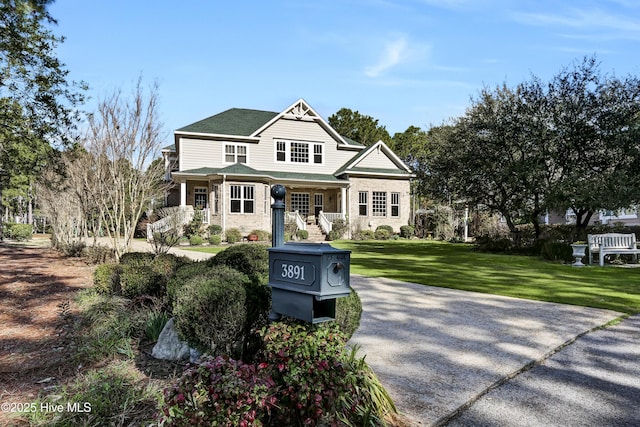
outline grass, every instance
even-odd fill
[[[592,266],[577,268],[532,257],[482,253],[473,251],[471,245],[431,241],[399,240],[395,241],[343,241],[331,242],[334,247],[351,250],[351,273],[374,277],[383,277],[426,285],[552,302],[608,309],[629,314],[640,313],[640,268],[621,268]]]
[[[230,246],[227,245],[223,245],[225,246],[198,246],[194,247],[190,246],[182,246],[176,247],[182,250],[184,250],[198,252],[214,254],[216,254],[224,250]]]

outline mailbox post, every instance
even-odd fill
[[[269,318],[274,321],[285,315],[312,323],[319,323],[335,319],[336,299],[350,295],[350,251],[337,249],[326,243],[298,243],[294,242],[284,243],[284,187],[275,185],[272,189],[271,193],[275,200],[272,206],[272,239],[273,247],[269,249],[269,285],[272,289],[272,306]],[[275,217],[281,214],[282,221]]]

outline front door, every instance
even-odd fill
[[[314,195],[314,214],[317,218],[319,215],[320,211],[323,211],[323,194],[321,193],[317,193],[315,194]]]
[[[203,209],[207,208],[208,205],[207,200],[207,188],[205,187],[198,187],[194,188],[194,207],[197,208]]]

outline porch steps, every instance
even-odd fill
[[[306,229],[308,233],[308,236],[307,241],[314,242],[324,242],[325,240],[325,236],[322,232],[319,226],[315,224],[307,224]]]

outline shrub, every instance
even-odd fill
[[[215,271],[211,271],[211,267],[202,262],[194,262],[179,267],[171,277],[167,280],[166,290],[168,301],[171,306],[175,303],[177,295],[181,287],[187,280],[199,277],[203,280],[214,276]]]
[[[394,234],[394,230],[392,226],[388,225],[379,225],[376,229],[376,231],[381,230],[387,230],[389,233],[389,235],[393,235]]]
[[[162,296],[165,292],[166,280],[165,276],[159,274],[149,265],[126,264],[122,265],[119,276],[122,295],[128,298],[132,299],[143,296]]]
[[[332,234],[334,238],[329,239],[331,240],[337,240],[342,238],[347,231],[348,227],[348,225],[346,221],[342,219],[338,219],[332,222],[332,229],[330,233],[328,234]]]
[[[225,234],[227,242],[231,244],[239,242],[242,238],[242,234],[239,229],[235,228],[231,228],[226,230]]]
[[[475,249],[481,251],[496,253],[510,253],[513,248],[513,244],[511,239],[503,237],[482,236],[478,236],[476,239]]]
[[[247,243],[231,246],[220,252],[215,256],[206,261],[207,264],[212,266],[219,265],[225,265],[243,273],[250,277],[256,283],[266,284],[268,280],[269,266],[269,254],[266,246],[261,244],[252,244]]]
[[[253,332],[266,325],[270,307],[271,289],[267,286],[269,269],[269,254],[266,246],[259,244],[242,244],[231,246],[205,262],[211,266],[218,266],[223,265],[234,269],[246,275],[251,281],[245,285],[246,297],[246,319],[243,348],[243,359],[250,360],[260,345],[259,337]]]
[[[296,237],[301,240],[305,240],[309,238],[308,237],[309,234],[307,230],[298,230],[296,233]]]
[[[574,257],[572,255],[572,249],[570,245],[566,243],[560,242],[547,242],[542,246],[542,250],[541,254],[543,258],[551,261],[572,262],[574,261]]]
[[[189,241],[190,245],[195,246],[202,245],[204,241],[204,240],[201,236],[197,235],[192,235],[189,237]]]
[[[263,357],[264,362],[259,365],[265,368],[271,375],[278,391],[276,404],[271,417],[271,425],[334,425],[338,424],[355,425],[384,425],[384,416],[395,409],[389,396],[362,359],[355,359],[355,351],[348,353],[345,348],[346,339],[335,327],[317,328],[306,325],[290,325],[282,322],[270,326],[268,330],[263,331],[265,346]]]
[[[374,234],[376,240],[389,240],[391,235],[387,229],[383,229],[377,228]]]
[[[97,266],[93,274],[93,281],[96,292],[107,295],[118,295],[121,293],[119,276],[120,272],[120,266],[117,264],[102,264]]]
[[[413,226],[409,225],[404,225],[400,227],[400,236],[404,238],[410,238],[414,236],[414,234],[415,230]]]
[[[33,226],[29,224],[21,224],[11,223],[6,231],[8,238],[18,241],[26,241],[31,239],[33,234]]]
[[[272,395],[274,382],[264,369],[225,357],[218,357],[188,369],[173,387],[165,389],[160,425],[221,426],[263,426],[259,418],[264,418],[275,405],[276,399]]]
[[[335,322],[338,326],[341,332],[345,335],[347,340],[351,338],[359,326],[362,313],[362,306],[361,301],[356,291],[352,289],[349,297],[339,298],[336,301],[336,313]]]
[[[207,230],[208,230],[210,236],[217,235],[221,235],[223,230],[221,226],[217,224],[213,224],[209,226]]]
[[[269,232],[262,230],[258,229],[254,229],[248,234],[253,234],[258,236],[258,241],[270,241],[271,239],[271,235]]]
[[[120,264],[124,265],[143,266],[150,266],[153,262],[155,255],[149,252],[128,252],[121,255],[120,260]]]
[[[94,264],[103,264],[115,260],[115,251],[110,247],[103,245],[93,245],[85,248],[83,252],[83,256],[89,263]]]
[[[189,258],[182,256],[177,256],[173,254],[169,253],[162,253],[164,254],[159,254],[154,257],[151,263],[152,268],[159,274],[167,276],[167,278],[171,277],[181,267],[192,262]]]
[[[76,241],[68,244],[63,244],[60,248],[65,256],[70,257],[82,257],[86,247],[86,244],[82,241]]]
[[[194,215],[192,219],[189,223],[184,226],[183,230],[183,234],[188,237],[195,235],[199,235],[203,224],[203,214],[202,210],[198,208],[194,210]]]
[[[213,355],[227,354],[234,355],[241,352],[242,339],[247,317],[245,287],[251,280],[244,274],[225,266],[217,266],[212,269],[213,277],[203,279],[197,276],[186,280],[177,293],[173,311],[177,330],[182,337],[193,347]]]
[[[173,229],[168,229],[170,230],[154,232],[152,236],[151,244],[153,248],[154,253],[159,254],[167,253],[171,248],[180,243],[182,236],[179,235],[177,230]]]
[[[363,240],[371,240],[375,238],[375,234],[373,230],[365,229],[360,232],[360,239]]]
[[[208,240],[210,245],[220,245],[222,240],[220,235],[214,234],[215,235],[211,235]]]

